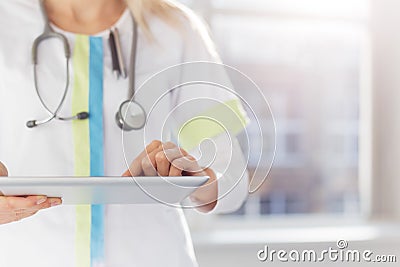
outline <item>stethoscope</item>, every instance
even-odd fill
[[[50,122],[55,119],[63,121],[82,120],[88,119],[90,116],[89,112],[84,111],[69,117],[62,117],[58,115],[66,99],[70,81],[70,76],[69,63],[71,56],[71,50],[66,36],[61,33],[55,32],[51,27],[44,3],[45,0],[39,0],[41,11],[45,24],[43,33],[35,39],[32,48],[32,56],[34,76],[34,82],[36,93],[42,105],[49,114],[48,118],[41,120],[31,120],[26,123],[28,128],[32,128],[49,123]],[[38,47],[44,41],[52,38],[59,39],[63,44],[64,52],[66,60],[66,81],[63,95],[56,109],[53,112],[45,103],[39,92],[37,69],[38,63]],[[133,33],[131,51],[129,74],[129,98],[120,105],[115,117],[117,126],[125,131],[138,130],[142,129],[145,125],[146,121],[146,113],[143,107],[139,103],[134,100],[135,90],[135,71],[138,39],[137,26],[133,18]]]

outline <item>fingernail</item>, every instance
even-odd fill
[[[54,200],[50,202],[51,207],[60,205],[61,203],[61,201],[59,200]]]
[[[43,196],[40,196],[37,198],[36,205],[39,205],[43,203],[47,200],[47,197]]]

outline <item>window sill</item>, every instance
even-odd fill
[[[326,243],[335,244],[339,240],[345,240],[351,243],[367,243],[372,242],[395,243],[400,245],[400,230],[399,223],[383,222],[366,222],[359,219],[319,218],[300,218],[284,218],[259,219],[254,221],[242,219],[232,220],[218,219],[213,221],[209,224],[196,229],[192,229],[192,236],[194,244],[197,248],[214,246],[258,246],[267,244],[286,245],[294,245]]]

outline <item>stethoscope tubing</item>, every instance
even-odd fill
[[[69,90],[70,82],[70,69],[69,65],[71,56],[71,50],[67,38],[61,33],[57,33],[51,28],[45,7],[44,0],[39,0],[41,12],[45,23],[43,33],[35,39],[32,48],[32,56],[34,76],[34,84],[36,93],[42,105],[49,115],[48,119],[40,120],[32,120],[27,122],[27,126],[30,128],[45,124],[55,119],[63,121],[78,120],[86,119],[90,116],[88,112],[82,112],[70,117],[62,117],[58,115],[64,104]],[[66,81],[63,95],[56,109],[53,111],[47,106],[39,91],[38,76],[37,70],[38,62],[38,49],[41,43],[52,38],[60,39],[63,44],[66,61]],[[131,51],[129,75],[128,99],[121,104],[116,115],[116,124],[123,130],[139,130],[144,127],[146,120],[146,113],[142,105],[134,100],[135,90],[135,75],[137,56],[138,30],[136,23],[132,15],[133,25],[133,31]],[[128,101],[140,107],[142,111],[142,117],[144,117],[144,123],[138,127],[132,127],[126,122],[125,118],[126,114],[121,113],[122,108]]]

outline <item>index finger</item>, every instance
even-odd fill
[[[150,153],[156,149],[162,144],[161,141],[155,140],[148,145],[146,147],[134,160],[130,165],[128,169],[121,175],[124,177],[139,176],[142,172],[141,163],[143,159],[144,158]]]
[[[153,152],[158,150],[161,148],[162,150],[167,149],[169,149],[175,147],[176,145],[170,142],[168,142],[164,144],[160,141],[156,140],[154,140],[139,154],[131,164],[128,169],[121,175],[124,177],[131,177],[138,176],[142,174],[143,174],[142,164],[142,160],[147,157]]]

